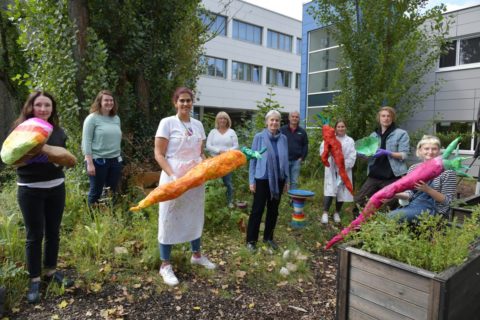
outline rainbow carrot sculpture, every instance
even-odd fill
[[[190,189],[200,186],[208,180],[219,178],[224,176],[241,166],[246,164],[248,159],[255,158],[260,159],[262,154],[266,149],[259,151],[253,151],[244,147],[240,150],[231,150],[214,157],[206,159],[191,169],[183,176],[176,180],[159,186],[153,190],[142,200],[135,207],[131,207],[129,211],[138,211],[159,202],[167,201],[177,198]]]
[[[11,132],[4,142],[0,153],[2,160],[5,164],[12,165],[20,163],[25,159],[33,156],[37,154],[48,139],[53,130],[53,126],[49,123],[39,118],[30,118],[19,125]]]
[[[420,181],[429,181],[440,175],[445,170],[454,170],[460,175],[466,176],[466,173],[461,169],[468,169],[467,166],[462,165],[462,161],[468,158],[462,157],[457,157],[451,160],[447,159],[455,148],[456,150],[460,138],[457,138],[446,148],[442,156],[439,156],[424,162],[419,165],[412,171],[400,179],[376,192],[368,201],[360,215],[338,234],[331,239],[324,249],[328,249],[336,243],[340,241],[353,229],[358,229],[365,219],[374,214],[383,204],[384,200],[392,199],[397,193],[413,189],[416,183]]]
[[[322,133],[324,141],[324,149],[321,158],[322,162],[326,168],[330,166],[328,160],[329,154],[331,154],[338,169],[339,174],[346,187],[352,195],[354,194],[352,182],[350,180],[346,171],[345,162],[341,143],[337,139],[335,133],[335,129],[328,125],[329,120],[325,118],[318,114],[317,117],[319,117],[323,124],[322,129]]]

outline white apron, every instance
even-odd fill
[[[197,239],[201,237],[204,223],[204,209],[205,191],[204,184],[200,186],[189,190],[179,197],[170,201],[161,202],[159,206],[159,216],[158,239],[159,243],[164,244],[173,244],[187,242]],[[191,136],[186,136],[181,139],[179,148],[176,153],[167,157],[167,161],[171,167],[176,177],[180,178],[190,169],[202,161],[201,157],[198,155],[197,150],[201,149],[202,139],[198,134],[195,133]],[[163,170],[160,177],[159,185],[164,184],[173,180]]]

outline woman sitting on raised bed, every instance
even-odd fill
[[[408,205],[398,208],[387,215],[392,218],[399,217],[400,221],[406,220],[410,222],[414,221],[420,215],[425,211],[432,215],[436,214],[440,214],[447,218],[450,209],[450,205],[456,194],[456,173],[452,170],[446,170],[437,177],[430,181],[418,181],[415,186],[415,190],[410,190],[396,194],[396,198],[409,201]],[[430,135],[424,135],[417,145],[416,155],[424,161],[437,157],[440,153],[441,143],[438,137]],[[410,166],[408,173],[416,168],[418,164]]]

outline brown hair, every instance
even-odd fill
[[[194,99],[194,94],[192,90],[186,87],[178,87],[175,91],[172,96],[172,103],[175,105],[180,95],[185,93],[190,95],[191,100],[192,98],[192,103]]]
[[[28,97],[22,108],[19,116],[14,122],[12,128],[16,127],[23,122],[28,119],[34,117],[33,108],[36,99],[41,96],[44,96],[50,99],[52,103],[52,112],[48,120],[49,123],[54,127],[59,127],[59,120],[57,110],[56,102],[52,95],[47,92],[40,90],[36,90],[31,93]]]
[[[227,113],[223,111],[221,111],[217,113],[215,120],[215,128],[218,129],[218,121],[220,118],[224,118],[227,119],[227,128],[230,128],[232,123],[231,119]]]
[[[343,123],[345,126],[345,127],[347,126],[345,121],[343,119],[339,119],[335,122],[334,127],[335,130],[336,128],[339,123]]]
[[[377,122],[380,122],[380,113],[383,111],[388,111],[390,113],[392,120],[392,122],[395,122],[396,118],[396,113],[395,109],[389,106],[383,106],[385,107],[381,107],[377,114],[376,118]]]
[[[101,107],[101,102],[104,95],[107,95],[112,97],[114,102],[114,105],[109,114],[109,116],[115,116],[117,113],[118,108],[116,100],[114,96],[111,91],[107,90],[101,90],[97,95],[90,109],[90,113],[100,113]]]

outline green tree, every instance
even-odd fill
[[[399,1],[385,0],[315,0],[309,12],[320,25],[329,27],[333,37],[340,45],[340,59],[337,63],[340,69],[340,77],[337,83],[340,92],[334,99],[332,103],[335,107],[330,110],[334,116],[344,118],[349,125],[349,134],[355,137],[365,136],[376,126],[375,115],[380,105],[394,106],[398,112],[398,123],[412,115],[424,99],[438,90],[439,83],[428,84],[423,77],[431,70],[440,55],[448,29],[448,24],[442,14],[447,9],[442,5],[426,10],[427,0],[403,0]]]
[[[254,124],[255,130],[254,134],[259,131],[265,128],[265,117],[267,113],[271,110],[276,110],[280,112],[284,108],[278,101],[274,100],[275,95],[274,90],[272,85],[268,89],[267,96],[261,101],[257,101],[257,110],[254,115]]]

